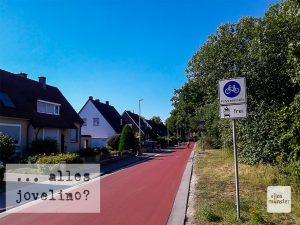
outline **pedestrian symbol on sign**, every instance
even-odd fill
[[[241,90],[240,84],[238,82],[232,81],[230,81],[224,85],[223,91],[226,96],[232,98],[238,96]]]

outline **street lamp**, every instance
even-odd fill
[[[137,154],[141,155],[141,146],[142,148],[141,139],[141,103],[143,100],[144,99],[139,99],[139,153]]]

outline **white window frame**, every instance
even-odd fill
[[[19,127],[19,132],[20,130],[19,135],[19,139],[18,143],[15,143],[15,146],[21,146],[21,139],[22,135],[21,134],[22,131],[21,126],[22,128],[21,124],[12,124],[4,123],[0,123],[0,127],[1,125],[5,126],[8,126]]]
[[[42,135],[43,140],[45,140],[44,132],[45,134],[44,130],[47,129],[56,129],[57,131],[57,136],[56,134],[57,138],[56,140],[58,144],[59,140],[59,129],[57,128],[43,128],[42,132],[43,130]]]
[[[61,104],[52,102],[39,99],[37,99],[37,112],[40,113],[52,115],[60,115],[60,110]],[[54,107],[54,113],[40,112],[38,110],[38,102],[49,104],[53,105]],[[58,107],[58,113],[55,112],[55,107]]]

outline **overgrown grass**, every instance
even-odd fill
[[[195,163],[195,169],[198,176],[196,206],[196,218],[197,224],[205,225],[206,224],[226,224],[230,225],[239,224],[264,224],[275,225],[300,224],[300,190],[296,186],[292,186],[292,213],[288,214],[273,214],[267,213],[267,195],[266,191],[268,186],[285,185],[289,185],[287,179],[280,175],[279,170],[275,167],[268,165],[263,165],[251,166],[243,164],[239,164],[240,191],[241,207],[241,220],[237,222],[236,217],[235,194],[235,183],[234,170],[233,155],[223,150],[208,150],[204,155],[198,150]]]

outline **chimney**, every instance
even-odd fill
[[[89,100],[93,100],[93,96],[89,96]]]
[[[100,100],[99,99],[95,99],[96,102],[100,102]]]
[[[20,72],[19,74],[15,74],[18,76],[23,78],[27,78],[28,75],[26,73]]]
[[[46,77],[42,76],[40,76],[39,78],[38,76],[39,82],[43,87],[44,88],[46,88]]]
[[[106,105],[109,105],[109,101],[106,101]]]

